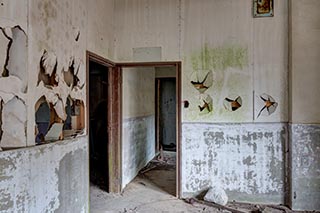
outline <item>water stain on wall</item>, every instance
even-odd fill
[[[198,52],[194,52],[191,57],[192,66],[193,70],[207,70],[224,71],[230,67],[235,68],[242,69],[248,65],[248,49],[237,45],[228,45],[217,47],[209,47],[208,44],[205,44],[204,48]]]

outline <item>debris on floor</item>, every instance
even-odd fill
[[[216,203],[222,205],[226,205],[228,201],[228,197],[226,193],[221,187],[217,186],[212,186],[208,191],[204,197],[204,200],[207,201]]]

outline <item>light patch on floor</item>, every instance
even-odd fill
[[[111,194],[103,191],[97,187],[91,184],[90,191],[90,213],[106,213],[110,212],[129,213],[138,213],[176,212],[188,212],[193,213],[206,212],[210,213],[223,212],[210,207],[200,205],[198,206],[194,206],[176,198],[176,197],[169,194],[153,183],[149,180],[140,176],[138,176],[126,187],[124,191],[121,195]]]

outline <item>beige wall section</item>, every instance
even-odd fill
[[[115,0],[115,43],[116,47],[115,52],[115,57],[117,61],[133,61],[133,48],[146,47],[162,47],[162,60],[175,60],[179,59],[179,35],[179,13],[180,5],[178,0]]]
[[[123,78],[122,83],[123,81],[122,101],[123,115],[123,119],[133,118],[147,116],[155,114],[155,70],[153,67],[144,68],[123,68]]]
[[[184,0],[179,1],[133,0],[116,0],[115,5],[115,33],[116,43],[115,56],[117,61],[133,61],[132,49],[139,47],[162,47],[162,61],[177,60],[182,60],[182,100],[187,100],[191,103],[189,109],[182,109],[182,122],[189,122],[274,122],[287,121],[287,52],[287,16],[288,10],[287,1],[275,1],[275,16],[271,18],[252,18],[252,0],[241,1],[237,0],[216,0],[206,1]],[[214,72],[214,84],[205,92],[212,97],[213,109],[209,114],[200,113],[198,106],[203,103],[198,91],[191,85],[192,74],[198,72],[205,75],[209,70]],[[259,95],[264,93],[271,95],[279,104],[275,113],[267,117],[262,116],[257,119],[257,114],[262,107]],[[242,99],[242,107],[234,112],[227,111],[222,104],[225,97],[234,98],[240,95]],[[256,95],[252,96],[255,89]]]
[[[28,6],[28,1],[12,0],[3,0],[1,1],[2,5],[0,7],[0,25],[1,27],[8,26],[6,27],[12,26],[19,25],[22,29],[27,30],[27,26]]]
[[[291,103],[292,107],[291,122],[296,123],[320,123],[320,112],[319,108],[320,104],[320,100],[319,96],[320,88],[319,84],[320,80],[320,15],[320,1],[316,0],[291,0],[292,14],[291,18],[292,36],[292,47],[291,76],[292,80],[291,89]]]
[[[255,117],[256,119],[261,107],[262,101],[259,96],[264,93],[273,97],[278,104],[277,110],[270,116],[262,116],[257,119],[257,121],[269,121],[273,122],[275,121],[288,122],[288,43],[288,1],[284,1],[274,1],[275,5],[274,4],[275,12],[274,17],[270,18],[258,18],[254,19],[254,26],[253,31],[254,39],[253,48],[254,79],[255,101]]]
[[[88,13],[87,36],[87,49],[94,52],[99,55],[111,60],[113,59],[114,45],[114,0],[93,0],[95,1],[90,0],[90,3],[88,3]]]

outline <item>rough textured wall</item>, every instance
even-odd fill
[[[270,124],[266,123],[262,124],[195,124],[185,123],[182,127],[184,133],[182,137],[182,185],[183,197],[187,197],[196,195],[207,189],[211,186],[216,185],[225,190],[230,200],[236,200],[245,202],[280,203],[284,203],[284,186],[285,160],[284,153],[287,136],[287,131],[286,124]]]
[[[124,188],[138,173],[155,155],[155,72],[154,68],[123,68],[123,77],[122,81],[123,89],[122,103],[123,113],[122,138],[122,188]]]
[[[124,188],[138,173],[148,162],[154,158],[155,154],[155,116],[153,115],[141,117],[126,119],[123,120],[123,125],[122,148],[122,188]]]
[[[314,0],[291,0],[291,14],[290,18],[291,26],[290,32],[291,36],[291,61],[290,65],[291,75],[291,83],[290,87],[291,101],[291,123],[290,127],[291,133],[291,177],[292,181],[291,198],[291,205],[294,210],[320,210],[320,206],[319,202],[320,198],[320,164],[319,160],[320,150],[319,144],[320,138],[320,111],[318,106],[320,103],[319,98],[319,85],[320,75],[319,68],[320,64],[319,60],[320,56],[320,12],[320,1]]]
[[[291,193],[292,208],[296,210],[320,210],[320,204],[319,202],[320,198],[320,154],[319,156],[320,148],[320,126],[318,125],[294,124],[290,125],[291,139],[291,150],[292,148],[291,159],[292,162],[291,167],[292,169],[291,174],[292,190],[291,188],[292,195]]]
[[[89,191],[88,184],[88,156],[87,137],[82,137],[76,139],[34,147],[27,148],[2,152],[0,156],[0,190],[1,194],[0,205],[0,212],[6,213],[7,212],[87,212],[88,208],[88,195]]]
[[[201,159],[202,164],[198,166],[201,171],[209,171],[209,160],[206,156],[206,142],[202,131],[198,131],[196,127],[210,128],[213,133],[221,131],[220,126],[213,123],[239,123],[234,128],[239,129],[239,138],[246,137],[246,133],[241,123],[270,123],[260,130],[262,135],[278,130],[282,132],[282,122],[288,122],[288,88],[287,83],[288,67],[288,8],[287,1],[274,1],[275,16],[271,18],[252,19],[252,0],[217,0],[207,1],[185,0],[116,0],[115,5],[116,16],[115,23],[115,58],[119,61],[134,61],[134,48],[161,47],[161,61],[167,61],[178,60],[182,61],[182,100],[189,100],[189,108],[182,108],[182,124],[193,130],[192,136],[194,145],[186,149],[187,138],[190,134],[189,129],[183,128],[182,133],[182,176],[183,184],[194,184],[194,188],[182,186],[182,195],[198,193],[203,187],[189,179],[193,174],[189,162],[193,159]],[[257,164],[266,167],[274,163],[272,159],[281,159],[281,164],[284,157],[282,148],[284,141],[281,137],[273,136],[269,150],[264,148],[269,138],[241,140],[240,143],[241,149],[237,156],[244,156],[249,157],[252,149],[244,143],[256,143],[259,148],[258,152],[264,154],[265,159],[257,158]],[[242,188],[230,188],[229,194],[239,200],[254,200],[260,194],[260,201],[267,202],[282,203],[284,199],[283,188],[283,182],[271,179],[270,182],[263,179],[265,184],[274,185],[262,191],[246,190]],[[250,179],[239,179],[242,185],[249,186],[253,183],[259,183],[264,171],[258,169],[256,178]],[[212,162],[216,170],[224,174],[230,172],[226,166],[219,164],[219,158],[213,158]],[[234,140],[230,137],[226,137],[224,148],[229,147],[235,149],[231,144]],[[204,181],[209,184],[216,176],[212,173],[205,176]],[[250,172],[245,164],[241,164],[238,168]],[[284,178],[284,172],[275,174],[279,180]],[[225,134],[235,134],[232,129],[226,128]],[[231,191],[239,194],[246,193],[246,197],[232,195]],[[249,124],[248,128],[253,131],[259,131]],[[270,153],[277,153],[277,157],[272,157]],[[201,150],[197,150],[197,146],[202,146]],[[273,193],[277,196],[269,196]],[[235,164],[238,162],[229,162]]]
[[[65,0],[61,1],[37,0],[19,1],[5,0],[0,3],[0,147],[5,149],[22,147],[35,145],[36,115],[36,110],[41,102],[46,101],[52,110],[52,117],[55,121],[64,123],[66,119],[66,105],[68,98],[76,99],[86,103],[86,49],[106,57],[112,58],[113,28],[107,28],[113,21],[113,0],[104,1],[94,0],[89,3],[85,0]],[[88,212],[88,152],[86,132],[86,127],[81,136],[76,138],[52,143],[46,145],[0,152],[0,176],[0,190],[2,195],[0,208],[2,212],[44,212],[48,211],[67,212]],[[86,108],[84,104],[84,115]]]

